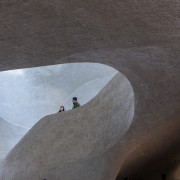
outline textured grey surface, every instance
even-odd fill
[[[128,80],[124,76],[119,73],[113,79],[95,98],[85,105],[75,110],[67,111],[66,112],[48,116],[38,122],[11,151],[6,158],[1,171],[1,179],[32,179],[36,180],[45,178],[54,180],[63,179],[92,179],[96,177],[99,179],[105,178],[105,170],[108,162],[108,158],[104,156],[114,145],[118,143],[122,136],[127,130],[132,122],[134,113],[134,94],[131,86]],[[76,171],[72,175],[73,169]]]
[[[179,61],[180,53],[180,24],[179,19],[180,1],[176,0],[166,1],[162,0],[156,1],[152,0],[148,1],[142,0],[132,1],[128,0],[124,1],[108,0],[104,1],[100,0],[74,1],[41,0],[11,1],[3,0],[0,5],[0,55],[0,69],[2,70],[62,63],[81,62],[97,62],[113,66],[127,77],[132,85],[135,95],[135,114],[133,122],[131,126],[125,135],[118,144],[107,153],[99,157],[106,156],[107,163],[102,170],[106,170],[106,173],[102,172],[108,180],[114,179],[118,172],[120,176],[136,172],[146,176],[144,178],[155,175],[152,179],[159,179],[159,174],[163,171],[169,172],[177,169],[179,162],[179,151],[180,153],[179,136],[180,122],[179,122],[180,92],[180,65]],[[69,172],[64,171],[64,174],[81,175],[81,171]],[[179,175],[176,175],[170,179],[178,179]]]
[[[19,141],[28,130],[28,129],[17,126],[1,118],[0,119],[0,161],[2,161],[10,150],[15,146],[18,141]]]
[[[72,63],[68,64],[38,67],[34,68],[22,69],[0,72],[0,117],[4,118],[0,121],[0,162],[7,154],[25,134],[30,128],[44,116],[58,112],[61,105],[63,105],[66,110],[72,109],[72,97],[77,96],[81,105],[85,104],[101,91],[101,90],[112,78],[117,72],[114,68],[100,64],[94,63]]]
[[[0,110],[0,117],[19,126],[29,129],[38,121],[45,116],[51,114],[58,112],[61,105],[65,106],[66,110],[72,109],[72,97],[77,96],[79,102],[83,105],[93,98],[112,78],[117,72],[116,70],[108,66],[100,64],[94,63],[72,63],[68,64],[31,68],[9,71],[0,72]]]

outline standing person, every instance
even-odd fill
[[[77,100],[77,97],[73,97],[72,100],[73,105],[72,109],[74,109],[80,106],[80,105]]]
[[[60,108],[58,112],[62,112],[66,110],[65,109],[64,106],[60,106]]]

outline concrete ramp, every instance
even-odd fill
[[[118,73],[102,91],[92,100],[87,104],[77,109],[51,115],[44,118],[38,122],[12,150],[1,165],[0,171],[0,179],[3,180],[40,180],[44,178],[48,180],[89,180],[112,179],[116,176],[111,172],[112,168],[110,163],[115,160],[115,156],[112,152],[114,147],[121,139],[132,123],[134,112],[134,95],[133,90],[129,82],[122,74]],[[114,162],[114,168],[116,165]]]

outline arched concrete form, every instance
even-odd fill
[[[9,1],[5,0],[1,1],[0,12],[0,34],[1,38],[0,55],[0,70],[40,66],[45,65],[78,62],[97,62],[109,65],[120,71],[128,78],[132,85],[135,95],[135,114],[133,122],[131,126],[119,142],[116,147],[112,148],[109,154],[103,154],[109,159],[107,168],[103,169],[103,160],[101,165],[97,165],[102,167],[101,171],[106,171],[106,179],[111,180],[113,174],[115,179],[118,173],[131,171],[132,164],[138,164],[143,161],[139,158],[139,148],[148,149],[148,152],[144,151],[146,158],[146,163],[156,161],[156,155],[154,152],[162,150],[168,162],[172,162],[172,147],[179,149],[180,143],[176,143],[180,138],[177,129],[180,128],[179,118],[180,96],[180,71],[179,56],[180,58],[179,14],[180,2],[176,0],[168,1],[161,0],[157,1],[149,0],[151,1],[139,0],[133,1],[129,0],[123,1],[114,0],[110,1],[104,0],[71,1],[43,0],[38,1],[33,0],[17,1]],[[168,144],[171,148],[167,149],[163,151],[163,147],[154,146],[155,142],[165,145]],[[164,162],[158,159],[159,165],[159,170],[164,171]],[[73,168],[88,167],[88,164],[81,165],[77,162]],[[146,171],[150,170],[151,174],[155,173],[152,169],[147,167]],[[179,159],[179,152],[173,158]],[[91,160],[96,164],[98,158]],[[134,161],[127,158],[133,156]],[[114,154],[116,154],[116,160],[114,160]],[[70,173],[64,170],[64,174]],[[159,132],[157,137],[155,131]],[[94,179],[101,179],[101,177],[97,177]],[[74,171],[73,175],[76,174],[75,168]],[[172,171],[172,169],[168,169],[167,171]]]
[[[54,64],[61,64],[60,58],[83,52],[91,51],[92,55],[94,50],[101,49],[110,50],[120,48],[124,48],[127,52],[129,48],[142,48],[141,52],[146,52],[150,58],[156,60],[158,65],[162,65],[169,60],[177,59],[179,52],[179,21],[178,23],[180,2],[176,0],[167,1],[161,0],[157,2],[152,0],[148,2],[138,0],[133,2],[129,0],[125,1],[120,1],[114,0],[110,2],[102,0],[86,1],[79,0],[75,1],[67,0],[60,1],[56,0],[28,0],[14,0],[16,1],[2,0],[0,6],[0,21],[1,27],[0,32],[1,48],[0,46],[1,58],[0,70],[13,69]],[[166,62],[162,63],[156,59],[161,58],[157,54],[165,53],[158,47],[166,47],[165,54],[162,59]],[[149,47],[155,48],[152,55],[149,51]],[[136,59],[142,58],[142,56],[138,57],[138,54],[135,54]],[[69,62],[78,62],[80,61],[69,60]],[[167,54],[169,58],[165,60]],[[86,58],[82,61],[88,61]]]
[[[56,65],[14,70],[0,72],[0,120],[0,163],[8,153],[34,124],[46,115],[53,114],[59,111],[60,104],[64,106],[66,110],[72,109],[72,97],[77,96],[81,106],[89,101],[99,93],[102,89],[112,78],[117,72],[114,68],[100,64],[94,63],[72,63],[70,64]]]
[[[0,117],[19,126],[29,129],[38,121],[46,115],[53,114],[59,111],[60,104],[64,106],[66,110],[72,109],[72,97],[78,96],[78,100],[82,106],[83,105],[92,99],[96,95],[100,92],[103,87],[108,83],[117,72],[115,69],[105,65],[96,63],[71,63],[65,64],[22,69],[6,71],[0,72],[0,100]]]
[[[10,150],[11,150],[20,139],[28,130],[28,129],[15,125],[1,118],[0,119],[0,161],[2,161]]]
[[[116,158],[116,154],[111,154],[111,157],[108,155],[112,148],[119,143],[120,140],[131,124],[133,119],[134,111],[134,95],[133,90],[129,82],[122,74],[118,73],[111,81],[95,98],[85,105],[75,110],[73,110],[48,116],[38,122],[12,150],[8,155],[2,165],[0,178],[3,180],[7,179],[12,180],[16,180],[31,179],[38,180],[43,178],[56,180],[63,179],[71,180],[76,179],[107,179],[107,174],[110,180],[114,175],[109,173],[109,161],[114,161]]]

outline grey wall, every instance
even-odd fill
[[[0,146],[0,162],[25,134],[30,128],[44,116],[58,112],[61,105],[65,106],[66,110],[72,109],[72,97],[77,96],[82,106],[92,99],[112,78],[117,72],[114,68],[100,64],[94,63],[70,63],[72,64],[38,67],[34,68],[13,70],[0,72],[0,110],[0,117],[5,118],[0,120],[0,135],[1,139]]]
[[[11,151],[2,164],[1,171],[1,179],[17,180],[26,179],[42,179],[43,177],[54,180],[63,179],[71,180],[74,179],[105,179],[114,178],[113,173],[107,178],[105,174],[109,172],[108,165],[109,157],[104,156],[116,145],[127,130],[132,122],[134,113],[134,94],[131,86],[128,80],[124,76],[119,73],[113,79],[95,98],[85,105],[75,110],[73,110],[48,116],[39,121]]]
[[[46,115],[58,112],[60,106],[63,105],[65,106],[66,110],[72,109],[72,97],[77,96],[79,101],[82,105],[86,103],[94,97],[112,78],[117,72],[116,70],[110,67],[100,64],[94,63],[73,63],[60,65],[38,67],[34,68],[22,69],[10,71],[6,71],[0,72],[0,100],[0,117],[19,126],[29,129],[40,119]]]
[[[28,130],[28,129],[17,126],[7,121],[0,118],[0,161],[2,161],[10,150],[11,150],[23,136]]]

